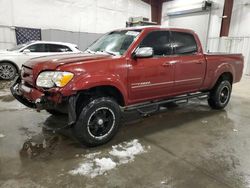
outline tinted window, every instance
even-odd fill
[[[51,44],[47,44],[48,53],[49,52],[71,52],[72,50],[68,47],[63,45]]]
[[[43,44],[35,44],[33,45],[32,45],[26,48],[27,49],[31,50],[29,51],[32,52],[46,52],[45,47],[45,45]]]
[[[172,53],[172,49],[170,41],[169,32],[167,31],[155,31],[150,33],[144,38],[139,47],[152,47],[154,51],[154,55],[157,56],[162,56],[169,55]]]
[[[179,32],[171,32],[173,39],[174,39],[173,46],[175,50],[175,54],[191,54],[197,52],[197,45],[194,36],[192,34]]]

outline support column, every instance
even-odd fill
[[[233,4],[234,0],[225,0],[223,14],[222,22],[221,26],[220,37],[224,36],[228,36],[230,27],[231,16],[232,14]]]
[[[151,5],[151,17],[152,22],[155,22],[160,25],[161,24],[162,10],[162,6],[163,2],[165,2],[168,0],[142,0],[145,2]]]

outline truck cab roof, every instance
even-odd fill
[[[157,30],[170,30],[182,32],[192,33],[196,33],[193,30],[189,29],[180,28],[174,27],[167,27],[159,25],[153,25],[151,26],[140,26],[132,27],[117,29],[114,31],[129,30],[142,30],[146,31]]]

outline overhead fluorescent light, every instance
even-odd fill
[[[213,1],[202,1],[204,2],[192,4],[187,6],[188,7],[182,7],[174,8],[167,12],[166,15],[167,16],[174,16],[186,14],[201,12],[209,11],[211,10],[212,2]]]

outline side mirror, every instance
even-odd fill
[[[139,48],[135,51],[134,56],[134,58],[145,58],[152,57],[154,53],[153,50],[153,48],[151,47],[141,47],[143,48]]]
[[[25,54],[30,53],[30,50],[28,49],[24,49],[26,50],[23,50],[24,55]]]

